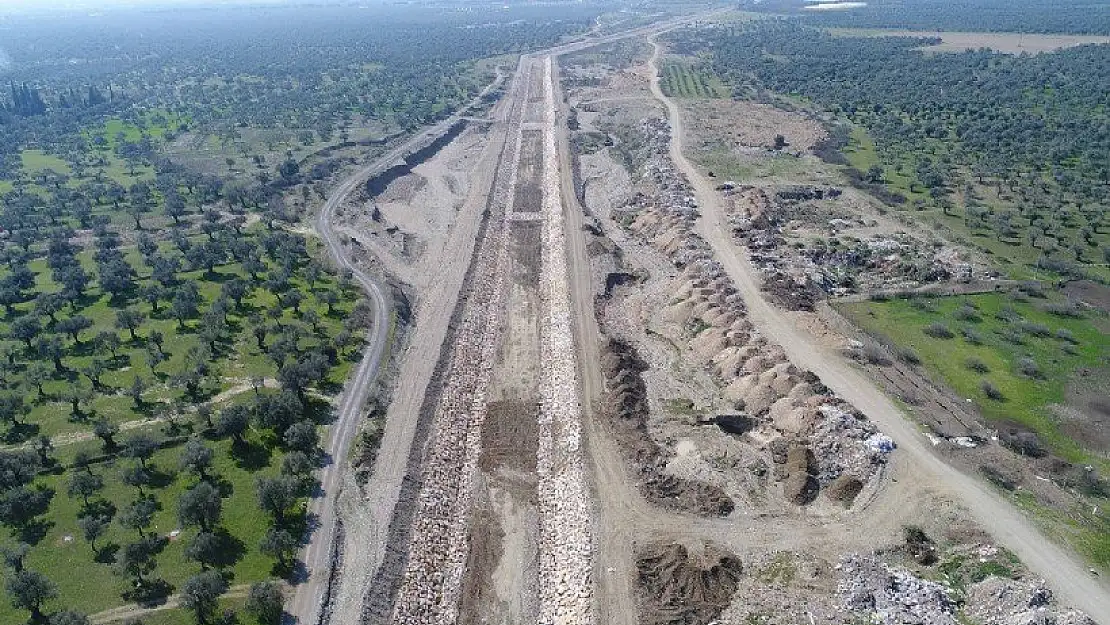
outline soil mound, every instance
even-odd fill
[[[741,560],[713,545],[707,545],[701,557],[693,557],[683,544],[651,544],[638,550],[637,559],[640,624],[645,625],[708,625],[714,622],[728,605],[737,589],[743,570]]]

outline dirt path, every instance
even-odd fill
[[[1048,580],[1061,601],[1083,610],[1104,625],[1110,623],[1110,585],[1092,576],[1079,558],[1050,541],[1033,526],[1032,522],[980,480],[962,473],[947,464],[932,452],[930,443],[897,406],[845,358],[819,344],[814,338],[798,328],[784,315],[765,301],[756,276],[744,250],[732,240],[725,216],[712,186],[686,158],[683,152],[683,129],[680,109],[660,90],[657,66],[661,48],[654,36],[649,39],[653,45],[651,89],[655,97],[666,106],[672,128],[670,150],[671,159],[692,185],[701,213],[696,229],[710,246],[743,297],[752,323],[762,332],[782,346],[792,362],[817,374],[825,384],[862,411],[899,444],[898,461],[904,478],[912,476],[924,489],[950,493],[969,511],[976,521],[1000,543],[1015,552],[1031,570]],[[896,506],[903,502],[890,501],[888,505]]]
[[[386,426],[370,480],[362,489],[353,486],[341,502],[345,525],[343,573],[337,581],[333,598],[331,623],[360,623],[365,598],[374,577],[386,556],[389,536],[389,526],[402,491],[402,485],[408,469],[424,398],[434,373],[468,266],[468,262],[440,262],[434,266],[435,272],[427,277],[427,284],[436,285],[423,294],[415,314],[415,323],[402,361],[386,418]],[[491,190],[493,174],[505,137],[504,129],[495,129],[475,171],[475,181],[452,229],[441,259],[470,259]],[[493,114],[502,121],[508,113],[500,103]]]
[[[137,604],[128,604],[100,612],[89,616],[89,621],[94,625],[104,625],[124,621],[139,621],[146,615],[180,607],[180,595],[170,595],[163,604],[151,607],[144,607]],[[227,598],[242,598],[247,596],[250,586],[246,584],[241,584],[230,588],[222,597]]]

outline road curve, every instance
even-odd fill
[[[657,62],[662,49],[653,35],[649,40],[655,48],[650,62],[652,94],[666,107],[671,127],[670,155],[677,168],[686,176],[694,191],[701,215],[696,226],[742,295],[754,325],[783,347],[792,363],[816,373],[826,385],[858,408],[898,442],[902,461],[912,463],[913,470],[956,497],[978,523],[1000,543],[1014,552],[1033,572],[1047,580],[1063,603],[1082,610],[1102,625],[1110,625],[1110,589],[1106,583],[1092,576],[1078,557],[1050,540],[1034,527],[1030,519],[991,489],[989,485],[952,467],[935,454],[924,436],[892,401],[844,357],[818,344],[813,338],[765,300],[745,251],[732,240],[725,215],[718,202],[714,188],[686,158],[683,151],[683,124],[680,108],[660,90]]]
[[[302,625],[317,625],[322,620],[330,586],[339,522],[337,501],[343,469],[360,420],[360,413],[384,356],[389,334],[389,300],[377,279],[359,268],[344,252],[338,236],[332,226],[332,219],[337,208],[361,185],[371,177],[393,165],[430,136],[440,136],[457,121],[463,119],[490,92],[504,82],[505,76],[499,73],[497,78],[467,105],[449,117],[417,134],[353,173],[331,190],[315,221],[315,228],[326,244],[330,255],[338,267],[348,269],[373,302],[374,318],[363,358],[353,376],[348,381],[337,410],[336,421],[329,428],[326,451],[329,460],[320,473],[320,488],[309,504],[308,513],[315,521],[302,557],[308,577],[296,587],[286,608],[293,621]],[[556,46],[544,52],[560,54],[630,37],[645,35],[719,12],[720,10],[675,18],[666,22],[599,37],[590,37]]]
[[[337,409],[336,420],[329,428],[326,451],[328,461],[319,474],[320,489],[310,502],[308,512],[315,521],[302,558],[308,572],[308,578],[296,587],[287,609],[294,621],[303,625],[314,625],[320,621],[330,582],[338,525],[338,508],[336,504],[343,469],[359,424],[362,408],[379,370],[388,343],[390,326],[390,299],[377,279],[363,270],[344,253],[339,237],[332,226],[332,220],[338,207],[369,178],[387,169],[412,151],[430,135],[441,135],[503,81],[500,75],[466,106],[453,115],[395,147],[349,176],[331,190],[315,221],[315,228],[327,246],[330,256],[339,268],[348,270],[372,301],[374,315],[363,357],[353,376],[349,378]]]

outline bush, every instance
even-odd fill
[[[965,361],[965,365],[968,369],[981,374],[990,372],[988,365],[980,359],[974,357],[970,357]]]
[[[954,317],[958,320],[970,322],[977,322],[981,321],[981,317],[976,309],[969,304],[965,303],[953,313]]]
[[[884,366],[892,364],[885,350],[880,346],[873,344],[868,344],[863,347],[862,354],[865,360],[868,364]]]
[[[982,345],[983,342],[982,337],[978,332],[970,328],[963,328],[960,333],[968,343],[974,345]]]
[[[1055,336],[1058,339],[1074,345],[1077,345],[1079,342],[1074,336],[1072,332],[1066,328],[1062,328],[1056,331]]]
[[[1021,330],[1026,334],[1031,336],[1043,338],[1051,335],[1051,331],[1045,324],[1026,322],[1021,324]]]
[[[1077,306],[1073,304],[1056,303],[1054,304],[1048,304],[1044,306],[1044,310],[1048,313],[1056,316],[1070,318],[1083,318],[1083,311]]]
[[[913,365],[917,365],[921,363],[920,357],[916,353],[915,351],[907,347],[899,348],[897,354],[899,359],[906,363]]]
[[[954,334],[947,326],[940,322],[935,322],[924,328],[923,332],[927,335],[939,339],[950,339],[954,337]]]
[[[1017,371],[1022,375],[1031,378],[1037,378],[1041,377],[1041,371],[1037,362],[1032,357],[1023,357],[1018,360],[1016,367]]]
[[[1018,329],[1012,328],[1007,328],[999,332],[999,336],[1008,343],[1015,345],[1025,345],[1025,340],[1023,334]]]
[[[980,385],[980,387],[985,396],[990,399],[996,401],[1004,401],[1005,398],[1002,392],[988,380],[983,380]]]

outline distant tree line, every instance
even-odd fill
[[[867,6],[849,10],[827,11],[805,10],[806,0],[740,0],[739,7],[744,10],[777,13],[790,13],[804,16],[809,24],[830,27],[880,28],[988,32],[1092,34],[1110,35],[1110,3],[1087,0],[909,0],[868,0]]]

